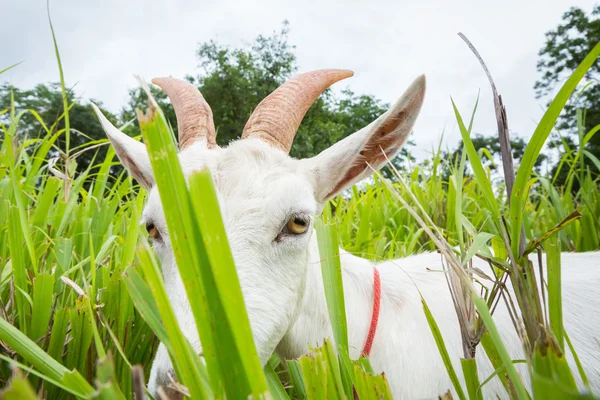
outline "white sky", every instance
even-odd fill
[[[195,54],[199,43],[214,39],[220,43],[235,46],[250,42],[259,34],[269,35],[280,28],[284,18],[290,21],[290,42],[295,45],[300,72],[323,68],[342,68],[354,70],[356,76],[336,85],[338,89],[348,87],[358,94],[372,94],[387,102],[394,102],[417,75],[426,73],[428,81],[428,92],[423,110],[415,127],[416,155],[422,157],[437,144],[443,131],[446,145],[454,146],[459,136],[450,101],[451,95],[465,117],[469,114],[481,89],[480,104],[474,127],[475,132],[495,134],[496,128],[491,93],[487,80],[475,57],[456,34],[462,31],[475,44],[489,67],[507,107],[509,126],[514,135],[529,137],[543,112],[545,102],[535,99],[533,85],[538,75],[536,71],[537,54],[544,42],[544,33],[557,26],[563,13],[572,6],[578,6],[589,12],[596,0],[508,0],[496,1],[432,0],[358,1],[354,0],[184,1],[51,0],[50,8],[61,54],[67,86],[75,85],[77,95],[102,101],[109,110],[116,112],[127,101],[128,89],[137,86],[132,74],[139,74],[148,80],[156,76],[182,77],[196,71],[197,62]],[[46,11],[46,0],[0,0],[2,11],[0,69],[20,61],[25,62],[0,77],[21,88],[30,88],[41,82],[58,81],[59,77]]]

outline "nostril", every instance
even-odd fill
[[[157,395],[154,395],[155,399],[166,400],[183,400],[184,398],[184,394],[179,391],[173,388],[163,388],[163,386],[159,386],[157,390]]]
[[[179,389],[180,386],[175,375],[175,371],[171,369],[167,373],[161,374],[157,377],[157,385],[156,394],[154,394],[155,399],[168,400],[184,400],[184,394]]]

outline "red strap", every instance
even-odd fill
[[[377,268],[373,268],[374,279],[373,304],[373,308],[371,322],[366,342],[363,349],[361,356],[364,357],[368,357],[370,354],[373,342],[377,327],[379,317],[380,309],[381,287],[380,276],[379,272]]]

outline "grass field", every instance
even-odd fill
[[[261,370],[252,342],[246,313],[232,306],[242,297],[228,246],[206,248],[203,243],[223,230],[210,175],[201,172],[193,176],[187,190],[170,133],[160,112],[140,122],[150,154],[165,150],[167,157],[153,159],[153,171],[174,177],[168,181],[157,179],[169,223],[195,240],[172,243],[180,248],[179,270],[186,281],[196,283],[192,290],[195,318],[213,322],[199,328],[206,355],[205,363],[197,357],[179,331],[164,292],[160,270],[139,222],[146,193],[126,175],[111,177],[109,168],[117,162],[113,149],[86,172],[72,177],[72,158],[67,153],[56,163],[49,157],[59,136],[71,134],[40,122],[45,133],[38,138],[24,138],[19,135],[19,114],[9,107],[10,123],[2,127],[0,161],[0,385],[6,387],[5,398],[35,398],[37,393],[48,399],[73,398],[133,398],[142,365],[145,383],[159,337],[176,357],[175,367],[179,379],[194,398],[241,398],[249,396],[277,398],[352,398],[354,389],[361,399],[390,397],[383,377],[371,375],[368,360],[350,361],[348,355],[345,321],[339,281],[334,268],[327,271],[335,289],[327,293],[333,305],[329,315],[339,317],[334,333],[338,349],[329,344],[302,359],[283,363],[275,357]],[[568,182],[579,181],[579,191],[555,187],[552,178],[532,175],[532,167],[560,112],[587,69],[600,55],[599,44],[563,87],[534,132],[517,173],[509,209],[503,184],[493,180],[469,140],[470,124],[455,110],[466,147],[461,159],[443,160],[438,152],[428,163],[400,172],[401,179],[392,182],[377,176],[371,184],[333,200],[334,209],[317,228],[322,248],[334,265],[338,242],[347,250],[374,260],[397,258],[416,252],[438,250],[445,256],[450,272],[462,276],[459,271],[474,255],[488,260],[499,278],[520,279],[519,268],[528,268],[520,248],[522,240],[529,252],[544,246],[550,262],[559,267],[548,279],[549,315],[532,315],[531,335],[545,332],[557,341],[558,349],[528,349],[530,369],[546,379],[534,380],[531,397],[542,399],[547,392],[575,396],[571,377],[575,374],[557,354],[566,349],[560,304],[560,251],[586,251],[600,249],[600,182],[579,166],[584,153],[577,148],[565,153],[563,167],[570,170]],[[526,398],[525,389],[495,332],[488,306],[498,294],[491,292],[484,298],[466,296],[479,313],[472,323],[486,326],[490,332],[480,335],[482,351],[495,355],[495,366],[503,373],[508,393],[514,398]],[[466,387],[454,383],[457,398],[479,399],[478,388],[488,377],[477,377],[473,358],[459,366],[447,365],[450,375],[465,374]],[[524,287],[533,303],[541,300],[536,287]],[[223,310],[222,323],[206,317],[210,310]],[[523,312],[523,293],[514,293],[519,309]],[[475,284],[465,281],[464,290],[473,290]],[[584,135],[581,146],[598,130]],[[432,333],[436,335],[435,320],[431,320]],[[82,149],[71,149],[71,155]]]

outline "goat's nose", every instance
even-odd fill
[[[165,389],[161,386],[158,393],[154,395],[155,400],[156,399],[165,400],[182,400],[184,399],[184,395],[180,392],[175,389],[171,388],[167,388]]]
[[[168,372],[157,377],[157,393],[154,393],[153,395],[155,399],[166,400],[184,400],[184,395],[180,391],[176,389],[174,385],[177,384],[177,379],[173,370]]]

